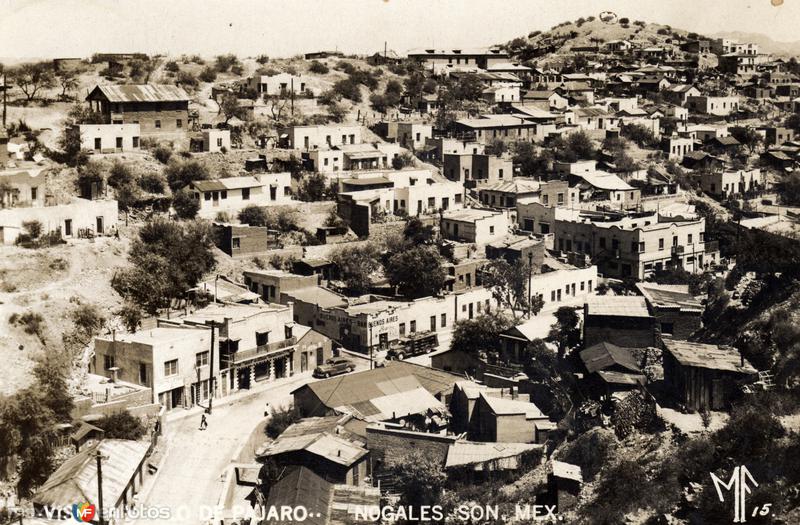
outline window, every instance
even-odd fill
[[[416,322],[417,321],[414,320],[410,321],[410,331],[411,333],[415,333],[416,331]]]
[[[220,192],[220,198],[223,199],[227,199],[227,192],[228,191],[224,190]]]
[[[557,196],[557,203],[559,204],[563,204],[564,202],[564,194],[562,193],[558,193]]]
[[[204,351],[202,352],[196,353],[196,362],[195,364],[196,368],[200,368],[204,366],[209,366],[209,351]]]
[[[154,124],[155,128],[160,129],[161,127],[161,120],[157,119],[154,122]]]
[[[688,234],[687,244],[692,244],[693,242],[693,236],[692,234]]]
[[[242,191],[242,200],[249,200],[250,198],[250,188],[244,188],[240,191]]]
[[[223,145],[223,139],[221,138],[217,138],[216,141],[217,147],[220,147],[220,149]]]
[[[211,192],[204,192],[204,200],[209,201],[211,200]]]
[[[327,157],[325,158],[324,159],[323,165],[325,166],[328,166],[329,164],[329,160]]]
[[[442,328],[446,327],[447,325],[447,318],[445,313],[442,313],[440,317],[440,324]]]
[[[545,195],[542,195],[542,204],[547,205],[548,205],[549,201],[549,197],[546,193]]]
[[[641,253],[645,252],[645,242],[640,242],[638,247],[638,251]]]
[[[140,363],[139,366],[139,383],[143,385],[147,385],[148,383],[148,372],[146,363]]]
[[[38,193],[38,187],[32,187],[31,190],[31,200],[34,201],[37,199]]]
[[[433,315],[431,316],[430,317],[430,330],[432,331],[436,331],[436,317],[437,316]]]
[[[238,249],[241,247],[240,244],[240,238],[238,237],[233,237],[232,240],[232,248],[234,249]]]
[[[502,168],[498,170],[498,177],[499,179],[503,179],[504,173]]]
[[[664,248],[664,239],[660,237],[658,247],[659,245],[659,250],[663,250]]]
[[[269,331],[259,332],[257,330],[256,335],[256,346],[260,346],[268,344],[269,340]]]
[[[495,230],[495,228],[492,224],[492,226],[490,226],[489,231],[490,234],[494,234]]]
[[[123,146],[123,138],[121,137],[116,137],[116,148],[121,149]]]
[[[178,359],[170,360],[164,363],[164,374],[166,377],[173,376],[178,374]]]
[[[104,355],[104,369],[107,370],[112,369],[115,365],[115,360],[114,356],[108,355]]]
[[[182,119],[177,119],[176,122],[176,127],[178,128],[182,128]]]

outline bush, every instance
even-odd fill
[[[216,71],[221,73],[230,71],[233,66],[239,64],[238,58],[233,54],[218,55],[215,60],[215,67]]]
[[[265,208],[255,205],[249,205],[238,213],[237,219],[242,223],[251,226],[257,226],[262,227],[267,225],[268,217]]]
[[[20,315],[12,314],[9,318],[9,323],[20,326],[26,334],[32,335],[36,335],[40,340],[43,339],[44,327],[45,322],[43,316],[36,312],[28,311]]]
[[[210,175],[207,168],[201,162],[188,160],[190,161],[179,161],[170,163],[165,170],[165,174],[169,185],[173,192],[183,188],[196,181],[209,179]]]
[[[131,184],[135,181],[136,177],[131,167],[118,160],[115,160],[109,171],[107,182],[111,187],[116,189],[126,185]]]
[[[157,161],[161,162],[163,164],[167,164],[172,156],[173,155],[173,151],[172,147],[166,144],[160,144],[154,148],[152,152]]]
[[[361,102],[362,98],[360,84],[356,82],[351,78],[348,78],[337,81],[332,88],[333,93],[357,103]]]
[[[199,86],[199,81],[197,77],[193,74],[187,71],[180,71],[177,76],[176,80],[176,84],[182,87],[191,88],[195,88]]]
[[[317,74],[325,74],[329,73],[329,69],[327,65],[323,63],[313,59],[309,66],[309,72]]]
[[[117,439],[138,440],[145,434],[146,430],[140,419],[132,415],[126,411],[120,411],[105,416],[93,423],[94,425],[103,430],[105,439]]]
[[[266,54],[261,54],[256,58],[256,62],[259,64],[263,65],[269,62],[269,58]]]
[[[166,187],[166,181],[161,174],[152,172],[143,174],[139,179],[138,182],[139,187],[146,192],[158,194],[163,194]]]
[[[215,81],[217,76],[217,71],[208,66],[201,71],[199,75],[199,79],[204,82],[210,83]]]
[[[177,62],[173,60],[171,60],[165,63],[164,69],[167,71],[175,73],[181,70]]]
[[[301,416],[299,410],[293,406],[281,407],[271,412],[269,420],[264,430],[266,435],[273,439],[277,438],[281,434],[290,426],[300,420]]]
[[[177,216],[181,219],[195,219],[200,208],[200,203],[193,193],[185,188],[183,188],[176,192],[173,198],[172,206],[175,211]]]

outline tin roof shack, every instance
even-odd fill
[[[688,339],[690,335],[702,327],[702,315],[704,308],[700,300],[689,293],[687,285],[660,285],[652,283],[636,283],[637,288],[644,297],[651,312],[655,319],[656,326],[662,336],[666,335],[674,338],[683,340]]]
[[[280,248],[279,234],[278,230],[271,230],[265,227],[219,223],[213,223],[215,244],[221,251],[234,258],[246,257],[263,253],[271,249]]]
[[[489,259],[497,259],[502,258],[511,264],[520,259],[526,264],[531,263],[533,267],[534,274],[540,272],[544,262],[545,247],[544,242],[540,239],[535,239],[529,236],[509,235],[503,238],[486,245],[486,257]]]
[[[668,339],[663,339],[663,363],[665,387],[684,405],[690,410],[700,411],[704,409],[719,410],[727,408],[740,392],[740,386],[755,379],[757,371],[734,347],[720,346]]]
[[[349,413],[373,422],[397,419],[410,415],[426,414],[430,409],[440,410],[447,402],[453,390],[453,385],[460,380],[460,376],[403,361],[392,360],[384,367],[349,374],[304,385],[293,391],[294,404],[304,417],[327,415],[334,413]]]
[[[115,124],[139,124],[142,136],[150,136],[184,134],[189,126],[189,97],[185,91],[178,86],[153,84],[143,85],[97,85],[85,99],[91,108],[104,116],[106,123]]]
[[[557,505],[557,512],[563,512],[572,508],[577,504],[583,481],[580,466],[575,465],[555,460],[553,459],[547,481],[547,490],[549,503]]]
[[[596,296],[588,299],[584,306],[584,347],[588,348],[602,342],[609,342],[618,346],[632,348],[644,348],[656,345],[654,325],[654,319],[650,314],[644,297],[636,296]]]
[[[607,342],[602,342],[580,351],[580,358],[583,363],[586,375],[584,382],[593,398],[607,398],[615,392],[631,390],[645,384],[646,380],[630,349],[617,346]]]
[[[137,441],[116,439],[107,439],[85,448],[62,464],[48,479],[35,494],[32,499],[36,515],[43,516],[53,512],[66,514],[76,502],[98,502],[98,482],[95,455],[99,453],[104,457],[102,487],[104,509],[120,512],[129,504],[133,502],[133,496],[141,489],[143,465],[149,449],[149,443]],[[61,515],[61,519],[70,519],[70,516]]]
[[[511,389],[511,393],[501,388],[481,391],[475,401],[473,412],[469,424],[468,435],[471,440],[480,441],[514,443],[544,443],[550,430],[555,428],[546,415],[541,412],[538,407],[529,401],[528,395],[517,394]]]
[[[329,432],[315,432],[302,435],[293,434],[286,436],[282,435],[256,452],[257,460],[262,463],[272,461],[279,467],[305,467],[327,481],[357,486],[361,484],[369,473],[368,451],[362,440]]]
[[[375,523],[373,516],[380,516],[380,489],[366,486],[357,487],[349,485],[332,483],[306,467],[298,467],[290,470],[279,480],[270,487],[265,506],[265,518],[261,525],[282,525],[286,523],[285,517],[281,517],[280,510],[285,508],[289,509],[304,508],[307,512],[307,517],[303,522],[313,525],[345,525]]]
[[[382,423],[375,423],[366,426],[367,446],[370,452],[372,469],[375,479],[385,482],[387,476],[383,473],[401,463],[409,456],[420,454],[438,464],[444,464],[450,446],[458,440],[457,436],[407,430],[397,425]]]
[[[222,212],[234,214],[251,205],[260,206],[283,205],[294,203],[291,197],[291,175],[287,172],[280,173],[267,173],[235,177],[194,181],[189,185],[189,189],[193,194],[200,205],[199,216],[208,218],[213,217]]]
[[[488,443],[464,441],[458,441],[449,446],[445,468],[451,476],[457,475],[460,477],[465,474],[477,479],[476,473],[480,473],[485,477],[491,473],[515,471],[522,466],[540,461],[544,446],[536,444],[516,443]]]

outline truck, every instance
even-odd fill
[[[429,353],[436,349],[438,345],[438,338],[435,332],[428,331],[416,333],[392,342],[387,353],[386,358],[392,360],[403,360],[405,358]]]

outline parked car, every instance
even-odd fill
[[[325,378],[354,371],[356,366],[352,361],[344,357],[332,357],[325,362],[325,364],[320,365],[315,368],[312,375],[319,378]]]

